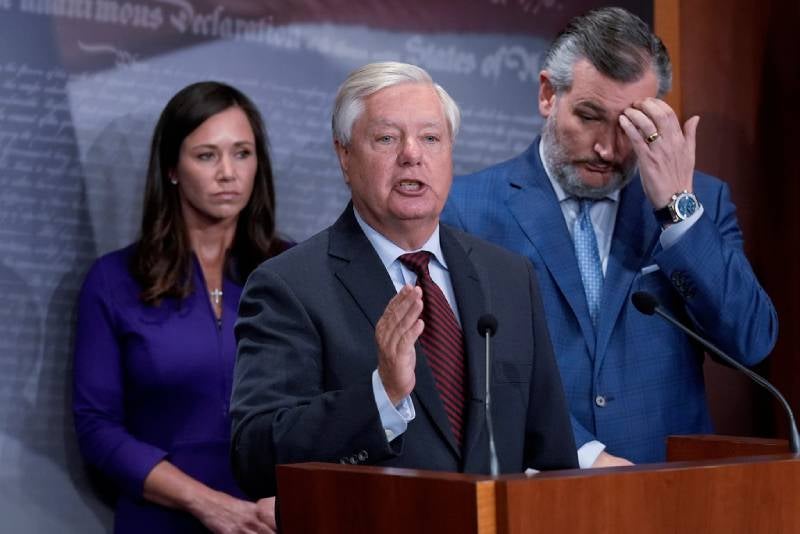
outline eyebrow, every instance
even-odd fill
[[[206,148],[218,148],[219,145],[212,143],[200,143],[202,144],[192,145],[189,149]],[[244,140],[240,140],[233,143],[233,146],[238,146],[249,145],[253,146],[256,144],[252,141]]]
[[[608,111],[603,107],[591,101],[582,101],[577,103],[574,107],[574,109],[584,108],[592,111],[603,117],[607,115]]]

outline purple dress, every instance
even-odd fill
[[[85,460],[114,482],[119,491],[115,516],[115,533],[163,533],[208,532],[200,523],[189,514],[150,503],[142,498],[144,478],[159,461],[166,459],[190,476],[213,488],[244,499],[233,478],[229,460],[230,426],[228,411],[236,347],[233,331],[242,286],[226,277],[223,284],[223,308],[221,324],[215,319],[198,262],[194,259],[193,292],[185,300],[165,299],[158,308],[139,301],[140,285],[133,279],[128,267],[133,251],[132,246],[99,258],[89,271],[80,294],[75,348],[73,409],[80,448]]]

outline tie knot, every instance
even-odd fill
[[[596,200],[585,198],[579,198],[580,211],[581,215],[588,214],[595,201]]]
[[[420,251],[418,252],[404,254],[399,257],[400,261],[419,276],[420,274],[428,272],[428,265],[431,257],[431,253],[426,251]]]

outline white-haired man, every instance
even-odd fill
[[[521,257],[438,223],[452,180],[452,146],[459,124],[459,109],[446,92],[419,67],[398,63],[370,64],[352,73],[338,91],[333,116],[334,145],[353,200],[335,224],[254,271],[244,291],[236,330],[238,349],[231,411],[234,423],[232,460],[240,483],[251,496],[275,493],[275,466],[280,463],[326,461],[466,472],[489,472],[488,445],[484,408],[484,348],[476,327],[479,317],[491,311],[502,325],[495,336],[492,389],[494,423],[500,472],[520,472],[529,467],[543,470],[578,466],[568,415],[545,324],[532,265]]]

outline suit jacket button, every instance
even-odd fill
[[[684,284],[683,293],[684,298],[689,299],[693,297],[696,293],[696,287],[694,283],[693,283],[691,279],[687,279]]]
[[[362,462],[366,461],[368,457],[368,453],[364,450],[362,450],[357,453],[357,459],[361,462]]]
[[[686,279],[684,271],[674,271],[671,277],[672,282],[679,291],[681,291],[683,287],[686,283]]]
[[[599,407],[605,407],[606,403],[606,399],[605,396],[601,395],[597,395],[595,399],[595,404]]]

